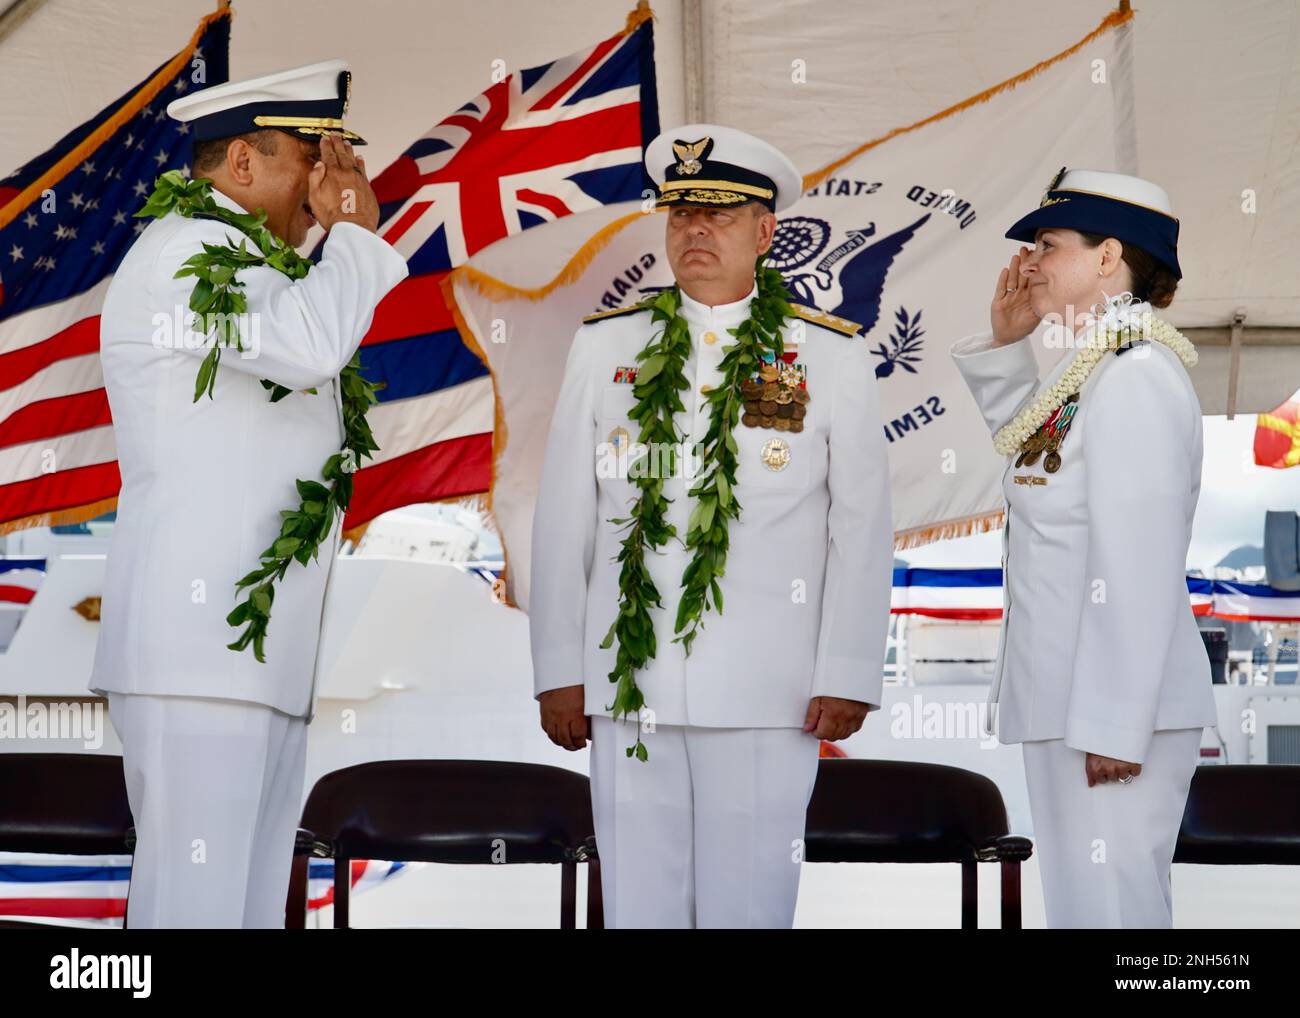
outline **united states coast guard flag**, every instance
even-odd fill
[[[890,460],[896,542],[901,547],[1000,527],[1002,461],[947,352],[953,341],[988,327],[989,304],[999,271],[1017,248],[1002,235],[1025,208],[1034,206],[1062,164],[1132,172],[1122,154],[1132,126],[1129,48],[1121,33],[1127,16],[1112,15],[1085,39],[1014,78],[922,121],[860,146],[805,179],[806,195],[781,216],[767,264],[780,270],[796,300],[859,323],[878,383]],[[673,282],[663,251],[664,220],[636,204],[626,204],[557,223],[489,249],[452,275],[450,285],[468,337],[490,364],[505,414],[505,441],[499,441],[492,507],[505,541],[507,595],[526,608],[532,508],[550,418],[570,342],[584,313],[627,304]],[[1045,348],[1042,328],[1034,345],[1044,367],[1066,352]],[[772,139],[797,156],[798,140]]]
[[[112,427],[99,360],[99,315],[109,280],[146,221],[133,218],[161,173],[173,168],[187,171],[190,147],[186,126],[166,117],[166,104],[182,94],[228,80],[229,10],[222,10],[202,20],[189,44],[141,83],[0,183],[0,532],[87,519],[113,509],[120,484]]]

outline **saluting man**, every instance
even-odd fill
[[[534,520],[530,624],[536,690],[543,727],[554,742],[573,751],[592,742],[591,779],[607,926],[616,927],[790,927],[794,917],[806,810],[817,774],[819,741],[848,737],[880,703],[892,566],[892,524],[886,455],[874,373],[856,324],[785,302],[778,274],[755,263],[770,247],[779,212],[801,196],[802,178],[784,154],[753,136],[725,127],[696,123],[661,136],[647,147],[646,164],[666,213],[666,249],[676,284],[647,303],[591,316],[574,336],[551,426]],[[681,455],[663,455],[678,440]]]
[[[281,927],[304,777],[306,729],[314,708],[315,670],[327,577],[335,552],[338,522],[310,505],[321,528],[318,558],[292,562],[275,589],[262,663],[251,650],[227,649],[241,634],[226,621],[237,600],[236,584],[282,532],[281,511],[300,507],[296,480],[323,482],[322,467],[346,442],[338,379],[368,329],[377,302],[407,274],[404,259],[375,234],[379,208],[343,123],[350,79],[344,61],[330,61],[196,92],[169,105],[168,114],[189,124],[194,142],[189,196],[146,228],[123,260],[107,293],[101,328],[102,365],[114,422],[122,485],[105,578],[102,625],[91,688],[109,699],[110,717],[122,740],[126,780],[137,836],[126,919],[130,927]],[[254,261],[232,274],[248,306],[239,330],[243,351],[229,346],[196,399],[196,377],[214,347],[187,336],[159,335],[159,322],[187,322],[197,279],[175,274],[207,245],[236,250],[242,242]],[[314,221],[329,231],[319,263],[299,279],[284,272]],[[236,217],[264,210],[266,235]],[[199,209],[203,181],[210,182],[210,205]]]

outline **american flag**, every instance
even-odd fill
[[[110,278],[146,221],[133,219],[159,174],[173,168],[186,170],[190,147],[185,128],[165,115],[166,104],[191,89],[225,82],[228,71],[229,11],[223,10],[204,18],[187,46],[141,83],[0,183],[0,534],[25,527],[77,522],[112,510],[120,485],[112,427],[99,358],[99,313]]]
[[[357,527],[391,508],[488,491],[491,483],[495,400],[486,364],[463,343],[441,284],[449,272],[485,246],[539,224],[607,204],[637,199],[649,185],[642,167],[643,146],[659,131],[653,57],[653,26],[648,9],[631,13],[623,31],[571,56],[509,75],[429,130],[373,181],[381,206],[380,234],[407,258],[410,274],[380,305],[360,351],[366,375],[385,386],[369,416],[380,450],[359,472],[345,528]]]

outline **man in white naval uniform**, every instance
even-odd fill
[[[1199,402],[1179,354],[1163,343],[1140,339],[1103,355],[1083,382],[1057,442],[1010,458],[1002,481],[1008,516],[1004,534],[1005,604],[997,670],[989,699],[1000,742],[1021,743],[1049,927],[1168,927],[1172,920],[1169,870],[1203,728],[1217,723],[1208,659],[1189,605],[1186,560],[1201,476],[1202,426]],[[1168,304],[1180,273],[1176,253],[1177,223],[1164,190],[1139,178],[1104,171],[1070,170],[1052,182],[1041,206],[1013,226],[1006,236],[1029,242],[1002,270],[993,300],[993,329],[958,341],[951,352],[994,434],[1064,374],[1096,322],[1087,309],[1104,311],[1101,328]],[[1041,382],[1028,333],[1052,314],[1046,342],[1064,352]],[[1124,291],[1139,299],[1129,304],[1104,301]]]
[[[650,610],[659,650],[635,678],[647,701],[641,719],[648,761],[626,755],[637,739],[637,719],[612,720],[614,650],[599,647],[618,610],[621,528],[609,521],[625,515],[638,490],[625,471],[602,470],[602,457],[638,435],[630,373],[639,353],[665,326],[636,308],[588,317],[573,341],[549,434],[534,523],[530,618],[535,684],[544,729],[555,743],[572,750],[592,742],[590,777],[608,927],[788,927],[793,923],[806,810],[817,772],[820,740],[845,738],[880,704],[892,567],[892,527],[887,460],[874,373],[856,325],[806,308],[784,324],[784,344],[805,373],[808,398],[800,431],[736,424],[738,519],[730,524],[722,614],[710,612],[688,658],[672,631],[690,552],[676,539],[646,558],[664,607]],[[719,366],[756,295],[754,262],[770,246],[776,215],[801,195],[801,177],[781,152],[742,132],[703,123],[679,128],[649,145],[645,162],[667,209],[666,244],[692,346],[683,371],[689,383],[674,421],[688,448],[702,441],[710,421],[709,391],[723,380]],[[668,521],[684,536],[693,505],[682,472],[664,481]]]
[[[194,144],[193,176],[212,180],[216,204],[239,213],[265,209],[267,229],[291,245],[302,244],[314,220],[329,232],[320,262],[300,281],[264,265],[238,270],[247,300],[246,357],[231,348],[220,361],[212,397],[194,400],[196,374],[207,349],[173,335],[159,337],[160,322],[187,323],[192,279],[173,276],[205,243],[222,245],[248,238],[225,222],[170,213],[147,226],[124,259],[107,293],[101,328],[102,364],[114,421],[122,485],[105,578],[101,631],[90,688],[109,698],[111,719],[122,740],[126,781],[137,834],[127,913],[129,927],[282,927],[295,830],[301,806],[307,725],[311,718],[325,588],[337,542],[337,521],[316,562],[292,563],[276,591],[263,662],[226,648],[239,634],[225,619],[237,601],[236,584],[280,532],[280,510],[298,507],[296,479],[318,479],[325,460],[341,448],[343,433],[337,378],[365,335],[377,303],[407,273],[404,259],[376,235],[378,204],[342,127],[349,78],[340,60],[197,91],[167,107],[170,116],[189,123]],[[262,378],[296,390],[273,404]],[[263,130],[254,118],[273,113],[278,127]]]

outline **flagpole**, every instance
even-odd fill
[[[1120,0],[1116,13],[1127,18],[1118,26],[1116,40],[1117,65],[1112,84],[1116,91],[1114,107],[1117,119],[1116,160],[1116,170],[1131,175],[1138,174],[1138,143],[1136,126],[1135,43],[1132,27],[1130,0]]]
[[[705,57],[702,0],[682,0],[682,42],[685,118],[686,123],[704,122],[705,118],[704,73]]]

